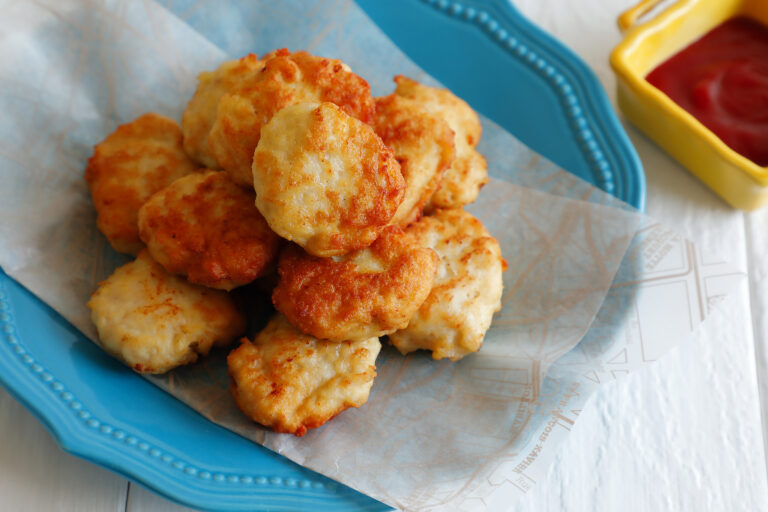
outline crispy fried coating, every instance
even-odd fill
[[[143,250],[136,260],[120,267],[107,279],[101,283],[87,304],[91,311],[91,318],[97,329],[101,346],[109,353],[140,373],[163,373],[178,366],[195,362],[200,355],[207,355],[212,346],[226,346],[245,331],[246,320],[227,293],[190,284],[182,278],[169,274]]]
[[[169,272],[186,276],[191,283],[227,290],[247,284],[263,274],[276,259],[281,240],[269,227],[265,219],[254,205],[255,194],[234,184],[225,172],[208,171],[184,177],[152,196],[141,209],[139,215],[140,236],[146,244],[151,256]]]
[[[335,103],[303,103],[282,109],[262,130],[261,139],[254,154],[253,177],[257,206],[273,230],[281,236],[302,246],[311,254],[319,256],[340,255],[371,244],[396,212],[404,193],[404,180],[392,150],[383,143],[370,126],[346,114]]]
[[[274,306],[302,331],[322,339],[336,340],[361,339],[384,335],[405,327],[414,313],[428,296],[437,270],[439,258],[432,250],[421,247],[415,239],[394,226],[389,226],[370,247],[337,258],[319,258],[307,254],[295,245],[287,247],[280,256],[278,267],[280,280],[273,293]]]
[[[400,165],[406,185],[404,198],[391,222],[403,228],[420,218],[424,207],[437,188],[445,171],[451,164],[454,158],[454,135],[448,124],[440,116],[427,112],[416,100],[392,94],[384,97],[376,98],[376,112],[372,125],[385,144],[393,148],[396,158]]]
[[[216,159],[223,169],[230,173],[236,183],[246,186],[252,185],[251,166],[255,149],[259,141],[262,127],[278,112],[285,107],[304,102],[330,102],[339,106],[345,113],[366,123],[371,120],[374,110],[374,105],[367,82],[353,72],[342,61],[310,55],[306,52],[291,53],[286,50],[279,50],[266,59],[263,70],[235,90],[224,95],[218,103],[216,120],[209,136],[210,146]]]
[[[431,216],[423,218],[406,231],[415,236],[422,245],[434,249],[441,259],[437,276],[430,294],[410,321],[406,328],[390,335],[390,342],[403,354],[419,349],[431,350],[434,359],[449,358],[454,361],[480,349],[485,334],[491,324],[493,313],[501,309],[502,284],[502,273],[505,266],[497,240],[491,236],[479,220],[461,209],[448,210],[438,210]]]
[[[488,181],[486,160],[475,149],[481,137],[482,129],[478,116],[471,107],[448,90],[426,86],[403,76],[396,76],[395,81],[397,86],[394,94],[415,100],[428,111],[443,118],[454,132],[455,156],[453,163],[447,170],[436,191],[425,208],[430,211],[436,208],[457,208],[473,202],[477,198],[480,188]]]
[[[338,342],[319,340],[303,333],[290,324],[283,315],[276,314],[252,342],[244,338],[241,345],[229,354],[227,362],[232,381],[231,390],[238,406],[249,418],[280,433],[291,433],[302,437],[308,429],[319,427],[349,407],[359,407],[366,403],[376,374],[375,361],[381,347],[376,337],[355,341]]]
[[[95,146],[93,156],[89,159],[85,175],[98,216],[97,225],[116,251],[136,255],[144,246],[138,233],[138,210],[149,197],[175,180],[196,170],[196,166],[187,156],[182,147],[182,134],[177,122],[158,114],[148,113],[131,122],[120,126],[102,142]]]
[[[198,85],[194,95],[185,109],[182,120],[183,141],[186,152],[196,161],[211,169],[220,169],[209,143],[209,134],[215,122],[219,100],[226,94],[234,90],[250,80],[264,68],[264,61],[260,59],[253,53],[239,59],[223,62],[216,71],[203,72],[198,75]]]

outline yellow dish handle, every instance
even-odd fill
[[[663,0],[641,0],[638,4],[622,13],[618,19],[618,24],[619,28],[623,33],[636,24],[637,20],[642,16],[659,4]]]

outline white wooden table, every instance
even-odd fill
[[[768,510],[768,478],[760,396],[768,397],[768,387],[760,381],[768,376],[768,322],[765,317],[768,310],[768,258],[768,210],[747,214],[732,210],[634,128],[627,128],[644,164],[648,186],[647,212],[704,246],[711,248],[749,273],[749,277],[694,336],[650,368],[603,387],[584,410],[546,478],[510,510],[525,511]],[[61,451],[40,423],[0,388],[0,511],[162,511],[185,510],[122,478]],[[608,54],[620,38],[614,20],[634,0],[513,0],[524,13],[579,54],[596,73],[613,99],[614,77],[608,66]]]

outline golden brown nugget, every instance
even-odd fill
[[[431,216],[423,218],[406,230],[424,246],[436,251],[441,260],[432,291],[405,328],[389,336],[390,342],[403,354],[420,349],[431,350],[434,359],[449,358],[454,361],[480,349],[485,334],[491,324],[493,314],[501,308],[502,275],[505,265],[497,240],[491,236],[479,220],[461,209],[448,210],[438,210]]]
[[[139,219],[140,234],[152,257],[169,272],[186,276],[189,282],[226,290],[247,284],[263,274],[276,259],[281,240],[269,227],[266,221],[254,204],[255,194],[234,184],[225,172],[208,171],[184,177],[152,196],[140,210]]]
[[[441,117],[429,113],[414,100],[393,94],[385,97],[376,98],[376,112],[372,126],[385,143],[393,148],[395,156],[400,166],[406,186],[404,199],[390,223],[404,228],[420,218],[424,207],[437,188],[445,171],[452,163],[454,156],[454,138],[452,130]]]
[[[272,295],[274,306],[302,331],[322,339],[338,340],[361,339],[388,334],[405,327],[431,290],[439,259],[432,250],[421,247],[414,238],[393,226],[389,226],[370,247],[337,258],[319,258],[307,254],[295,245],[287,247],[280,256],[278,267],[280,280]]]
[[[302,333],[290,324],[284,316],[276,314],[252,342],[244,338],[241,345],[228,356],[229,373],[232,379],[231,391],[239,408],[251,419],[280,433],[291,433],[302,437],[308,429],[318,427],[348,408],[366,404],[375,375],[375,361],[381,347],[376,337],[358,341],[322,341]]]
[[[107,279],[100,284],[88,303],[92,320],[98,331],[100,345],[109,353],[140,373],[164,373],[178,366],[195,362],[199,356],[206,356],[213,346],[226,346],[245,331],[246,321],[228,293],[190,284],[182,278],[169,274],[143,250],[136,260],[120,267]]]
[[[186,152],[196,161],[211,169],[220,169],[209,143],[209,134],[215,122],[219,100],[226,94],[234,90],[251,79],[264,68],[264,61],[253,53],[239,59],[223,62],[216,71],[203,72],[198,75],[198,85],[194,95],[185,109],[182,120],[183,141]]]
[[[265,60],[264,69],[237,89],[223,96],[219,101],[216,120],[209,136],[210,146],[217,161],[232,177],[235,182],[244,186],[252,186],[251,166],[255,149],[259,141],[262,127],[278,112],[285,107],[304,102],[330,102],[339,106],[345,113],[366,123],[370,121],[374,112],[374,105],[369,86],[365,80],[350,71],[349,67],[338,60],[313,56],[305,52],[291,53],[284,49],[277,51]]]
[[[473,202],[477,198],[480,188],[488,181],[486,160],[475,149],[481,137],[482,129],[478,116],[471,107],[448,90],[426,86],[403,76],[396,76],[395,81],[397,86],[394,94],[415,100],[428,111],[443,118],[454,132],[455,158],[440,182],[437,190],[432,197],[426,207],[428,211],[437,208],[457,208]]]
[[[340,255],[370,245],[395,214],[404,194],[404,180],[392,150],[383,143],[370,126],[348,115],[333,103],[303,103],[282,109],[262,130],[261,139],[254,154],[253,177],[257,206],[273,230],[282,237],[300,245],[313,255],[322,256]]]
[[[196,170],[196,166],[183,151],[181,130],[176,122],[158,114],[148,113],[131,122],[120,126],[102,142],[95,146],[93,156],[89,159],[85,175],[98,216],[97,225],[116,251],[136,255],[144,246],[138,233],[138,211],[145,201],[155,193],[175,180]]]

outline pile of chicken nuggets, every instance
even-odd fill
[[[428,86],[398,75],[394,93],[373,99],[368,83],[341,61],[282,49],[259,58],[252,54],[200,74],[197,90],[187,106],[181,124],[152,112],[122,126],[97,145],[84,173],[98,214],[97,225],[115,250],[137,256],[100,284],[88,303],[103,348],[139,373],[162,373],[207,355],[214,346],[227,346],[245,334],[247,321],[242,302],[229,292],[242,286],[270,296],[275,312],[253,341],[244,337],[227,358],[233,395],[240,409],[252,420],[275,431],[300,436],[350,407],[359,407],[368,400],[383,336],[403,354],[422,349],[455,361],[478,350],[501,302],[503,262],[499,245],[478,219],[461,208],[474,201],[487,179],[487,162],[475,149],[482,133],[477,113],[449,91]]]

